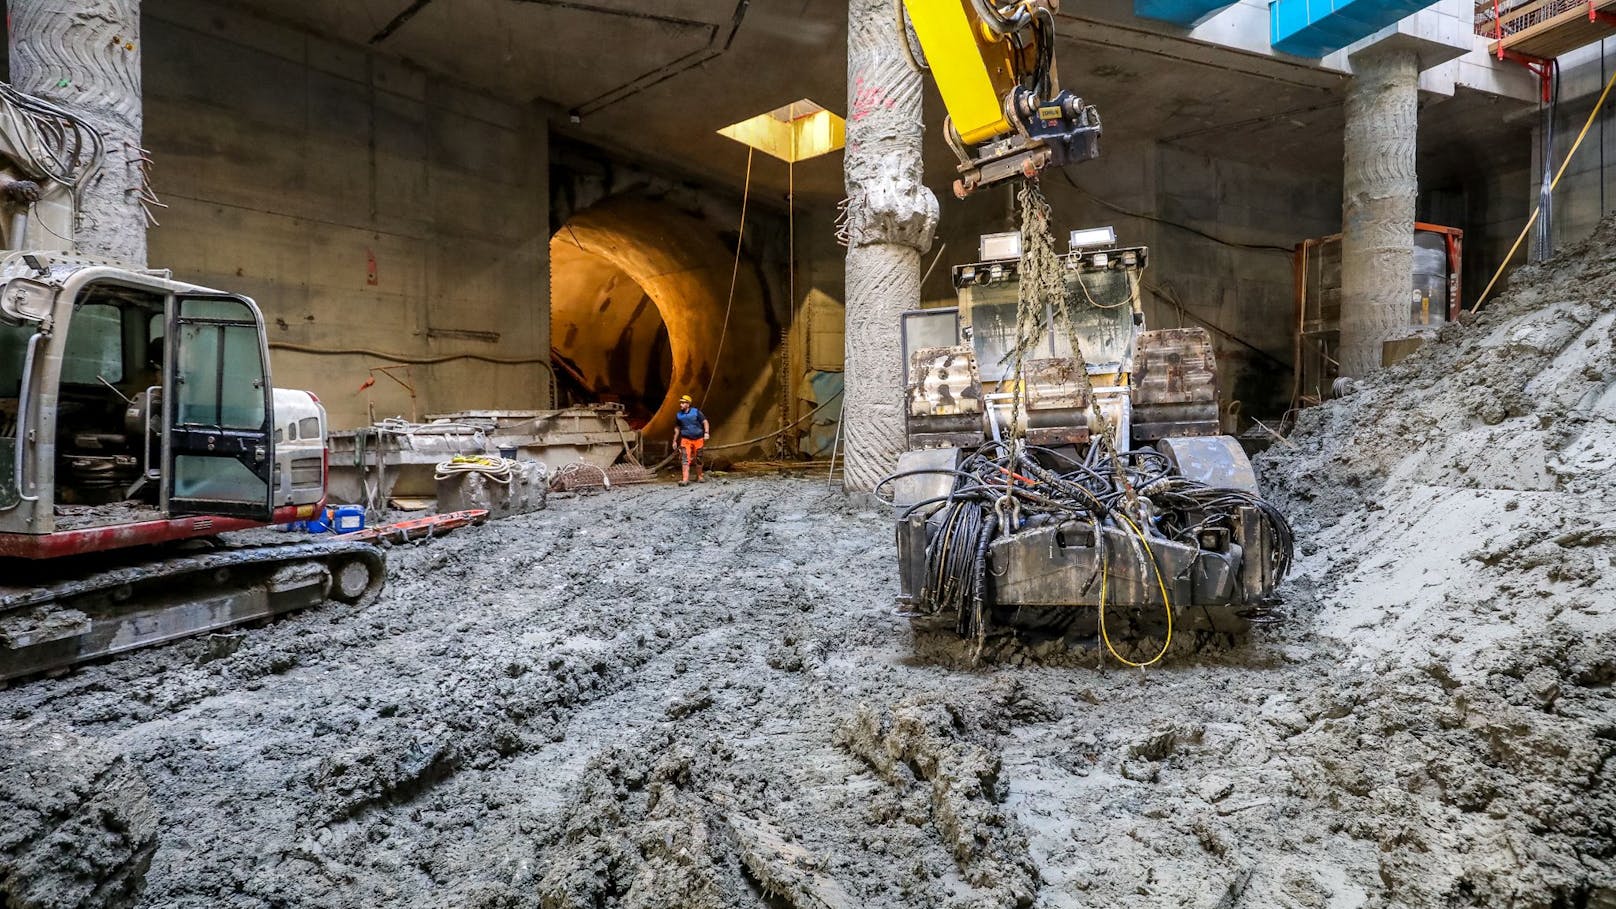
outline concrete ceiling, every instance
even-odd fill
[[[543,102],[556,110],[556,131],[736,187],[746,171],[747,149],[714,133],[720,127],[806,96],[839,113],[845,109],[845,0],[665,0],[654,5],[620,0],[231,0],[235,5],[348,42],[369,46],[516,102]],[[1063,83],[1100,107],[1109,140],[1157,138],[1197,151],[1265,166],[1308,168],[1341,161],[1342,78],[1319,70],[1156,36],[1095,20],[1062,16],[1058,59]],[[785,163],[759,155],[753,164],[753,187],[760,197],[782,201],[790,178],[805,205],[842,197],[841,154],[800,163],[789,177]],[[953,161],[935,129],[928,131],[928,183],[945,192],[952,180]],[[942,106],[933,89],[928,89],[928,123],[940,123]]]

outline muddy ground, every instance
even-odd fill
[[[667,483],[553,500],[549,509],[393,551],[390,587],[369,607],[324,606],[264,627],[163,647],[0,692],[0,909],[82,906],[211,907],[803,907],[1206,907],[1616,909],[1616,219],[1547,266],[1526,267],[1476,324],[1445,329],[1437,341],[1345,397],[1303,413],[1289,439],[1258,461],[1266,490],[1296,523],[1299,554],[1277,625],[1261,628],[1242,646],[1132,671],[1090,650],[994,647],[984,662],[948,635],[918,635],[892,607],[897,585],[890,515],[809,479],[727,477],[684,490]]]
[[[1500,654],[1500,674],[1466,685],[1420,665],[1350,667],[1343,647],[1296,621],[1261,634],[1246,647],[1143,672],[1116,667],[1094,652],[1051,667],[1023,655],[972,667],[963,648],[929,638],[918,648],[891,601],[896,584],[888,517],[826,490],[822,479],[728,478],[683,490],[666,484],[553,501],[550,509],[392,552],[393,580],[381,601],[362,609],[328,606],[243,634],[236,649],[193,640],[0,692],[11,747],[33,748],[53,731],[125,759],[110,783],[159,818],[139,905],[152,907],[591,906],[1609,906],[1608,805],[1565,798],[1610,778],[1610,650],[1540,640],[1577,668],[1553,693],[1508,671],[1542,654]],[[14,893],[54,875],[69,894],[74,875],[107,876],[93,854],[102,838],[80,837],[77,860],[10,879]],[[1533,754],[1534,738],[1553,739],[1552,752]]]

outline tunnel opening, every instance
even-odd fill
[[[644,429],[669,395],[673,374],[673,353],[668,327],[657,304],[636,279],[611,259],[580,246],[564,228],[551,239],[552,362],[555,366],[560,406],[595,403],[621,403],[633,428]]]
[[[760,450],[757,441],[779,426],[779,388],[775,360],[780,332],[772,325],[758,262],[750,251],[736,252],[736,238],[703,214],[631,192],[607,197],[569,215],[550,239],[552,357],[563,402],[585,403],[615,401],[623,405],[652,452],[668,446],[679,396],[689,393],[712,422],[712,446],[729,457],[744,457]]]

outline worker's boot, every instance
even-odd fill
[[[682,478],[677,485],[680,487],[688,487],[690,479],[690,470],[691,466],[689,457],[682,458]]]

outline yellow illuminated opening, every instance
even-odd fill
[[[719,129],[718,133],[764,153],[791,163],[813,158],[842,148],[845,142],[845,120],[810,100],[802,98],[774,110]]]

